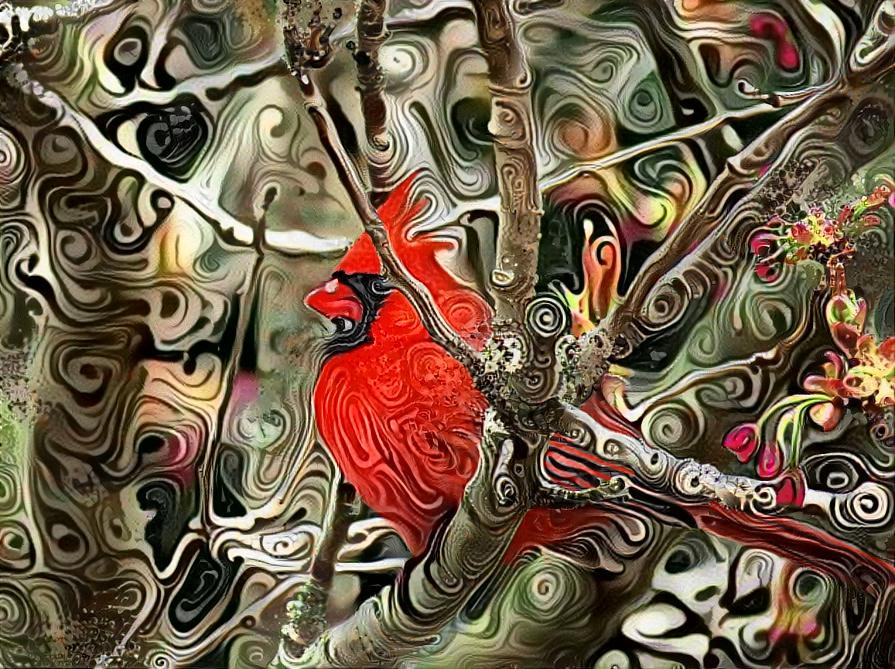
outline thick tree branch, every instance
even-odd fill
[[[491,277],[497,305],[497,318],[522,323],[526,303],[533,296],[537,278],[538,241],[540,236],[541,200],[538,187],[537,164],[533,146],[533,118],[530,94],[532,81],[522,48],[518,43],[515,26],[506,0],[474,0],[474,8],[479,38],[487,62],[492,99],[489,129],[493,137],[500,204],[496,265]]]
[[[632,473],[631,482],[650,493],[668,497],[672,504],[699,505],[696,515],[704,520],[707,531],[739,524],[751,528],[785,524],[791,537],[795,537],[802,546],[810,546],[832,566],[846,554],[851,561],[857,560],[870,575],[869,587],[879,591],[895,582],[895,567],[876,557],[850,546],[819,529],[772,515],[786,511],[786,507],[778,502],[773,480],[766,481],[722,473],[715,466],[699,463],[691,459],[681,459],[663,450],[652,448],[636,437],[608,430],[585,412],[572,406],[564,405],[552,416],[555,431],[568,437],[600,458],[619,467],[625,473]],[[828,520],[867,512],[862,510],[876,508],[890,493],[880,484],[867,482],[848,493],[831,493],[806,489],[802,508]]]
[[[467,485],[460,507],[442,531],[434,536],[427,552],[419,561],[409,564],[396,584],[385,588],[376,596],[366,601],[350,619],[323,634],[300,658],[291,657],[285,649],[281,650],[279,664],[286,667],[357,666],[392,665],[403,656],[422,646],[432,643],[439,631],[453,619],[475,591],[501,565],[501,559],[528,507],[529,484],[522,476],[515,476],[513,482],[517,492],[513,504],[501,499],[492,485],[503,442],[510,437],[493,412],[488,412],[477,471]]]
[[[361,0],[357,16],[357,49],[354,55],[360,87],[362,115],[364,119],[366,139],[370,147],[377,151],[386,151],[388,147],[386,108],[383,96],[384,84],[384,76],[379,63],[379,50],[387,35],[384,24],[384,16],[388,5],[387,0]]]

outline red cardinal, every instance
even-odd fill
[[[459,503],[466,483],[475,471],[486,401],[464,367],[433,342],[407,298],[380,277],[381,264],[368,235],[359,238],[340,263],[331,280],[309,293],[305,304],[332,320],[337,328],[315,388],[314,401],[318,431],[348,481],[371,509],[391,521],[413,554],[422,553],[436,524]],[[425,283],[446,320],[473,348],[481,349],[490,332],[491,309],[479,294],[460,283],[437,262],[437,253],[453,248],[453,243],[426,235],[410,236],[410,227],[425,203],[409,203],[412,177],[401,183],[379,210],[395,252],[409,272]],[[567,541],[587,523],[599,522],[593,509],[548,510],[536,509],[527,514],[506,554],[509,560],[525,547]],[[605,478],[596,459],[576,449],[555,444],[547,457],[548,469],[566,487],[594,485]]]

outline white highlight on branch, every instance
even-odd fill
[[[249,246],[255,243],[255,230],[253,226],[234,217],[204,191],[191,185],[178,182],[159,173],[141,158],[130,154],[118,147],[105,136],[91,119],[71,105],[58,94],[37,82],[31,82],[32,93],[45,104],[59,113],[61,126],[67,124],[78,130],[95,151],[111,164],[142,174],[151,184],[168,192],[193,208],[204,218],[218,226],[223,231],[229,233],[240,243]],[[265,230],[265,243],[270,249],[288,254],[337,254],[347,249],[351,242],[344,238],[328,238],[318,237],[302,230]]]

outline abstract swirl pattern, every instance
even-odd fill
[[[370,491],[394,486],[393,470],[427,484],[405,528],[358,496],[344,504],[345,477],[315,425],[314,387],[338,336],[351,337],[303,304],[361,233],[361,224],[285,63],[277,3],[257,1],[100,2],[91,14],[32,39],[0,63],[0,666],[268,666],[278,656],[288,607],[327,549],[335,551],[327,621],[336,624],[398,575],[438,532],[445,508],[457,505],[478,463],[469,435],[481,429],[482,396],[453,392],[458,372],[431,340],[397,350],[414,382],[431,384],[423,399],[371,361],[363,387],[332,373],[326,398],[354,417],[339,429],[357,441],[352,464],[371,469]],[[532,75],[533,142],[543,203],[538,299],[530,308],[528,326],[552,341],[583,332],[643,290],[640,310],[620,325],[599,404],[618,426],[677,459],[643,461],[654,482],[697,487],[686,458],[733,475],[781,480],[774,499],[801,500],[785,518],[772,514],[744,529],[737,511],[716,504],[676,503],[638,483],[628,498],[588,508],[574,532],[549,513],[522,526],[566,532],[560,545],[519,538],[514,554],[429,645],[407,656],[413,666],[750,667],[890,667],[893,663],[894,570],[895,406],[880,401],[878,413],[848,410],[839,421],[799,426],[797,481],[788,483],[773,444],[735,445],[729,435],[805,390],[831,352],[847,358],[825,319],[827,280],[819,264],[786,264],[766,281],[756,273],[754,239],[774,215],[796,221],[816,205],[835,211],[883,186],[895,187],[895,81],[889,66],[870,83],[843,85],[876,66],[892,38],[892,14],[882,2],[518,1],[510,3]],[[431,236],[441,270],[457,286],[484,294],[494,262],[499,195],[490,121],[492,93],[469,2],[388,2],[387,37],[377,52],[384,79],[386,148],[366,143],[356,69],[355,2],[321,2],[332,22],[333,61],[315,76],[351,160],[364,167],[377,206],[413,171],[413,199],[423,201],[411,234]],[[895,369],[895,307],[892,203],[879,206],[878,224],[857,239],[845,273],[848,290],[866,303],[862,326],[881,362]],[[396,432],[453,476],[449,494],[394,454],[365,448],[365,437]],[[439,305],[474,349],[482,351],[491,332],[467,301]],[[558,445],[551,466],[573,479],[590,465]],[[827,537],[828,551],[813,555],[793,523]],[[327,548],[326,538],[339,523],[341,505],[352,508],[341,546]],[[532,383],[549,395],[557,378],[547,367]]]

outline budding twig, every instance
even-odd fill
[[[666,451],[654,448],[635,437],[608,430],[585,412],[572,406],[562,405],[554,418],[554,431],[569,437],[607,462],[614,463],[632,471],[636,478],[631,481],[632,487],[638,485],[651,493],[668,496],[674,504],[719,503],[732,513],[723,513],[729,518],[737,517],[735,513],[745,511],[741,518],[753,517],[760,518],[783,512],[786,508],[778,502],[773,480],[761,480],[723,473],[714,466],[676,457]],[[889,494],[883,486],[872,482],[866,482],[849,493],[833,493],[804,488],[804,500],[801,507],[824,519],[828,523],[839,515],[860,513],[862,507],[872,508]],[[882,561],[857,549],[851,549],[855,556],[859,557],[883,580],[895,583],[895,567],[881,565]],[[830,536],[813,528],[812,532]]]

